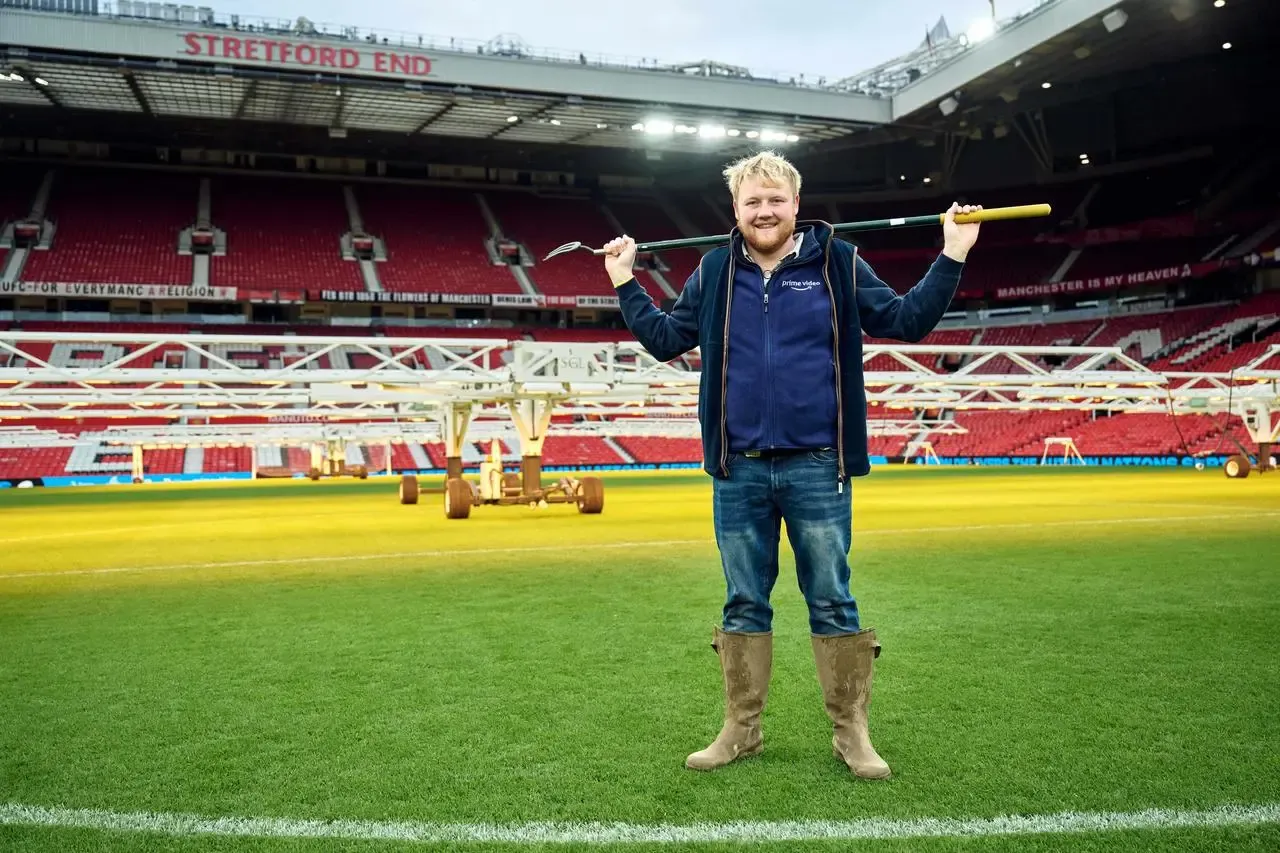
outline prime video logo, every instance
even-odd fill
[[[781,287],[798,291],[806,291],[823,286],[821,281],[785,281],[781,283]]]

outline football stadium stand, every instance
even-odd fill
[[[952,311],[921,344],[938,347],[1113,346],[1154,371],[1229,374],[1280,346],[1280,187],[1267,110],[1209,103],[1206,63],[1222,64],[1219,39],[1209,56],[1161,15],[1134,17],[1088,65],[1076,46],[1104,38],[1095,26],[1051,33],[1019,63],[941,88],[935,82],[983,59],[965,39],[949,36],[876,69],[836,82],[751,78],[721,66],[680,69],[548,56],[444,50],[430,74],[385,75],[373,56],[412,70],[438,45],[368,51],[348,32],[275,32],[343,58],[343,68],[300,67],[300,50],[266,68],[241,55],[210,56],[214,43],[251,49],[209,10],[151,4],[143,15],[95,8],[70,27],[38,26],[46,4],[7,4],[4,23],[37,41],[126,28],[139,44],[110,59],[72,43],[2,46],[3,113],[15,131],[0,146],[0,331],[248,335],[201,356],[180,345],[38,343],[0,351],[0,369],[24,371],[42,365],[94,369],[126,357],[130,367],[289,366],[304,358],[299,347],[254,338],[322,335],[629,343],[600,258],[576,251],[544,262],[548,250],[573,239],[597,246],[624,232],[646,242],[727,233],[734,219],[719,169],[729,157],[775,143],[806,160],[800,217],[834,222],[911,216],[959,202],[996,207],[1048,201],[1053,216],[993,224],[970,257]],[[1041,456],[1048,437],[1070,438],[1085,456],[1219,454],[1248,439],[1238,415],[1037,408],[983,411],[979,404],[938,411],[873,404],[871,454],[897,460],[928,444],[942,458]],[[131,476],[133,455],[100,435],[112,427],[169,423],[163,418],[88,419],[0,402],[0,486],[21,477]],[[554,419],[542,451],[547,468],[700,464],[701,442],[685,435],[571,432],[576,415]],[[160,442],[143,454],[147,476],[244,474],[256,466],[305,472],[312,464],[306,447]],[[880,277],[901,292],[916,284],[942,247],[939,228],[862,231],[849,237]],[[347,455],[377,472],[444,469],[445,444],[419,433],[395,444],[351,441]],[[668,308],[697,269],[702,250],[688,248],[641,256],[636,277],[654,302]],[[971,368],[982,378],[1018,370],[1014,358],[937,352],[917,357],[932,371]],[[377,371],[375,353],[337,349],[309,358],[308,369]],[[1067,5],[1048,0],[1022,19],[1017,36],[1051,24]],[[503,82],[462,86],[449,76],[465,59]],[[863,366],[876,374],[911,369],[894,356],[876,353]],[[1158,75],[1139,58],[1134,33],[1162,49]],[[689,115],[655,122],[634,92]],[[954,94],[897,114],[900,104],[929,87]],[[442,369],[448,356],[424,350],[411,359],[418,368]],[[1043,368],[1075,368],[1085,358],[1035,355]],[[474,439],[462,451],[465,466],[476,467],[489,447]],[[515,429],[499,436],[505,458],[519,461]],[[1082,76],[1051,88],[1046,77],[1069,66]],[[23,447],[14,426],[52,432]],[[558,83],[524,87],[524,76],[535,68]],[[1240,43],[1227,59],[1271,60]],[[699,98],[661,98],[705,82]],[[671,363],[677,370],[701,367],[694,352]],[[484,367],[502,368],[506,351],[484,356]],[[597,88],[584,98],[573,81],[590,77]],[[959,430],[905,426],[927,419]],[[1242,64],[1221,79],[1252,79]],[[170,57],[179,40],[197,50]],[[704,110],[708,90],[724,102]]]

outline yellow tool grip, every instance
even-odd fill
[[[981,222],[1030,218],[1048,216],[1052,210],[1050,203],[1037,204],[990,208],[966,214],[956,214],[955,221],[959,224],[965,224]],[[945,213],[939,215],[939,222],[945,221]]]

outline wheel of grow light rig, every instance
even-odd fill
[[[417,479],[415,475],[403,475],[399,488],[400,503],[406,505],[418,503],[419,493],[419,488]]]
[[[581,480],[578,489],[578,509],[581,514],[598,514],[602,512],[604,504],[604,488],[602,480],[597,477],[586,477]]]
[[[458,478],[446,480],[445,489],[445,513],[447,518],[454,519],[464,519],[469,517],[472,501],[472,491],[469,485],[465,480]]]
[[[318,481],[321,477],[321,471],[317,468],[313,467],[308,470],[307,477],[313,481]]]
[[[1224,472],[1228,478],[1246,478],[1249,474],[1252,466],[1248,457],[1242,454],[1237,454],[1228,458],[1224,465]]]
[[[368,470],[366,466],[362,465],[352,466],[349,472],[355,479],[366,480],[368,476]]]

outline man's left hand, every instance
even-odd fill
[[[982,210],[982,205],[960,205],[954,202],[944,216],[943,230],[944,238],[943,254],[960,263],[965,262],[968,253],[977,240],[981,223],[958,224],[955,220],[956,215],[976,212]]]

